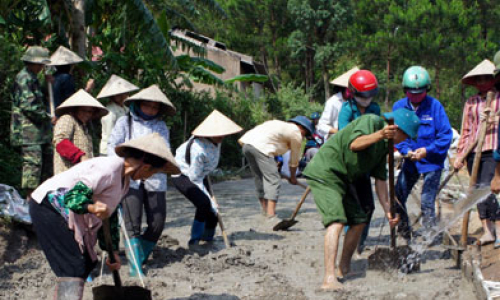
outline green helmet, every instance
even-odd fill
[[[46,64],[50,63],[49,50],[45,48],[38,46],[30,46],[25,53],[21,58],[22,61],[37,64]]]
[[[431,85],[431,81],[430,76],[426,69],[420,66],[412,66],[406,70],[403,76],[403,88],[408,90],[412,93],[421,93],[430,90]]]
[[[494,59],[494,63],[496,67],[495,74],[496,75],[498,75],[500,72],[500,51],[499,51],[495,54]]]

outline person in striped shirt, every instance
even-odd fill
[[[462,78],[463,84],[469,85],[474,87],[478,90],[477,94],[469,98],[465,104],[463,112],[462,131],[457,150],[457,156],[454,163],[454,169],[461,169],[466,161],[469,174],[472,170],[475,153],[475,149],[470,155],[465,156],[468,146],[474,143],[477,139],[481,121],[486,118],[486,112],[490,111],[490,118],[486,133],[485,140],[482,149],[480,164],[476,184],[479,187],[489,185],[493,178],[495,171],[495,162],[493,153],[497,147],[498,139],[498,112],[500,112],[500,96],[494,87],[495,82],[494,75],[495,66],[490,60],[485,60],[477,66]],[[484,200],[477,204],[478,213],[482,223],[484,233],[477,243],[481,245],[491,243],[495,241],[494,228],[494,223],[500,223],[500,210],[496,196],[492,193]],[[490,107],[486,107],[486,93],[492,90],[496,92]]]

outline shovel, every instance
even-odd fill
[[[121,281],[119,273],[117,270],[113,271],[114,286],[108,285],[103,285],[95,287],[92,290],[93,295],[95,300],[152,300],[151,292],[144,288],[137,286],[131,286],[123,287]],[[113,254],[113,249],[111,239],[109,220],[103,220],[103,227],[105,239],[106,247],[110,261],[112,264],[116,262],[115,258]]]
[[[301,207],[304,202],[310,191],[310,187],[308,186],[302,196],[293,213],[290,219],[285,219],[280,222],[273,227],[273,231],[287,230],[291,227],[298,223],[295,219],[296,216]]]

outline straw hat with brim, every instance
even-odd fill
[[[492,78],[495,74],[495,65],[490,60],[486,59],[485,59],[473,69],[462,78],[462,83],[465,84],[470,85],[474,85],[478,76],[492,76]]]
[[[349,79],[351,76],[351,75],[360,70],[357,66],[344,73],[330,82],[333,85],[335,85],[346,88],[348,87]]]
[[[165,160],[168,163],[163,167],[161,172],[169,174],[177,174],[181,172],[177,164],[173,155],[167,145],[164,139],[160,134],[156,133],[151,133],[153,134],[146,135],[139,138],[133,139],[126,142],[115,147],[115,151],[118,156],[124,157],[127,148],[132,149],[136,149],[141,151],[158,157]]]
[[[162,108],[166,115],[173,116],[176,112],[176,108],[158,86],[159,85],[154,85],[142,90],[125,100],[124,105],[129,106],[132,101],[145,101],[158,102],[162,104],[163,108]]]
[[[82,58],[75,53],[63,46],[60,46],[52,56],[51,55],[50,61],[51,61],[49,65],[52,66],[58,66],[76,64],[84,61]]]
[[[217,137],[231,135],[239,132],[243,130],[242,128],[230,119],[215,109],[192,133],[194,136],[203,137]]]
[[[89,94],[82,89],[80,90],[64,101],[61,105],[57,107],[55,111],[57,115],[62,115],[70,112],[79,107],[91,107],[96,109],[97,113],[94,114],[93,118],[96,119],[100,118],[108,114],[108,110],[98,101]]]
[[[37,46],[30,46],[25,53],[21,58],[22,61],[35,64],[48,64],[50,63],[49,50],[43,47]]]
[[[100,92],[97,97],[98,99],[103,98],[109,97],[121,94],[134,92],[140,89],[136,86],[128,81],[124,79],[119,76],[113,74],[107,82]]]

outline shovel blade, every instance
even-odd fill
[[[278,231],[283,230],[281,231],[287,230],[299,222],[294,219],[285,219],[280,222],[273,227],[273,231]]]
[[[128,286],[119,288],[114,286],[108,285],[101,285],[92,289],[93,297],[94,300],[152,300],[151,291],[141,287],[137,286]]]

